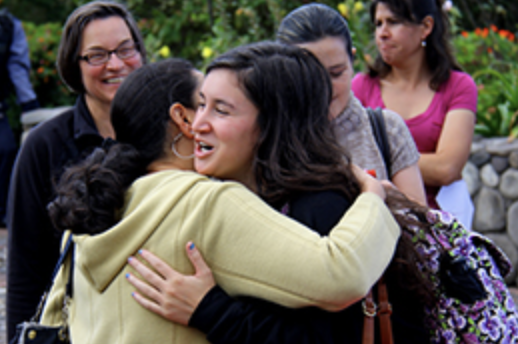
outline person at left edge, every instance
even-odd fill
[[[15,137],[11,129],[6,113],[7,109],[6,100],[9,95],[14,91],[17,101],[21,108],[22,114],[40,107],[30,80],[30,63],[28,43],[20,20],[12,15],[6,8],[0,9],[0,228],[5,228],[5,219],[7,208],[7,197],[11,172],[12,168],[18,148]]]
[[[125,77],[145,63],[146,55],[142,37],[132,16],[124,6],[110,1],[94,1],[81,6],[71,13],[64,26],[58,54],[58,70],[64,82],[79,95],[72,109],[40,125],[29,134],[21,149],[15,162],[9,194],[9,205],[7,222],[9,238],[8,246],[7,319],[9,340],[15,335],[16,324],[30,319],[34,313],[45,288],[49,282],[60,252],[60,237],[48,218],[46,206],[54,194],[53,181],[59,177],[65,165],[79,160],[96,146],[100,146],[105,138],[114,136],[109,110],[115,93]]]

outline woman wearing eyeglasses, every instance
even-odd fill
[[[123,5],[106,1],[94,1],[77,8],[69,17],[64,26],[58,54],[57,66],[62,79],[79,96],[73,108],[35,128],[24,143],[14,167],[9,199],[8,222],[9,233],[7,311],[9,340],[14,335],[16,324],[30,319],[50,278],[59,255],[60,239],[47,214],[46,206],[54,194],[53,181],[59,177],[64,166],[76,161],[101,144],[105,138],[115,137],[109,114],[111,103],[120,84],[129,74],[145,63],[146,55],[142,37],[132,16]]]

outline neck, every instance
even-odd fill
[[[109,138],[115,139],[115,134],[110,118],[110,104],[105,104],[94,100],[86,94],[85,96],[85,101],[99,133],[103,138]]]
[[[415,55],[406,60],[404,64],[398,65],[393,65],[390,72],[385,79],[390,82],[403,84],[410,89],[415,89],[424,84],[428,84],[431,79],[431,74],[425,60],[424,49],[420,53]]]
[[[234,180],[242,184],[255,194],[258,194],[258,188],[255,176],[252,170],[250,170],[250,171],[239,178],[237,178]]]
[[[193,171],[192,161],[189,165],[189,163],[185,161],[177,159],[171,158],[169,155],[168,157],[160,158],[154,161],[147,166],[148,173],[160,172],[163,171],[172,170],[176,170]]]
[[[179,170],[194,171],[194,158],[182,159],[175,155],[172,150],[172,142],[168,142],[164,150],[164,155],[160,158],[152,162],[147,168],[150,173],[168,170]],[[193,141],[182,136],[175,144],[175,147],[178,153],[185,157],[191,156],[194,151]]]

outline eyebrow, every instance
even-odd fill
[[[341,63],[339,64],[338,64],[328,67],[329,70],[342,68],[346,68],[347,70],[347,64],[345,63]]]
[[[227,106],[233,109],[235,109],[235,106],[228,102],[224,100],[220,99],[217,99],[214,101],[216,105],[222,105]],[[199,95],[201,99],[202,100],[206,100],[206,98],[204,94],[203,94],[200,90]]]
[[[222,105],[227,106],[233,109],[235,109],[234,105],[231,104],[225,101],[220,99],[216,99],[215,103],[217,104],[215,105]]]

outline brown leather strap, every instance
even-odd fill
[[[374,300],[372,290],[369,291],[362,304],[364,315],[364,319],[362,344],[374,344],[375,338],[375,333],[374,324],[376,314],[379,318],[380,326],[380,335],[382,344],[393,344],[393,338],[391,320],[390,316],[393,311],[388,299],[388,293],[386,285],[382,277],[377,283],[379,305],[377,306]]]
[[[379,306],[378,315],[380,324],[380,328],[381,344],[393,344],[393,337],[391,319],[392,307],[388,299],[388,294],[387,287],[384,281],[383,277],[381,277],[377,284],[378,286],[378,294]]]
[[[376,305],[373,298],[372,290],[369,291],[362,303],[362,305],[364,316],[363,333],[362,340],[362,344],[374,344],[375,332],[374,326],[375,318],[377,312]]]

